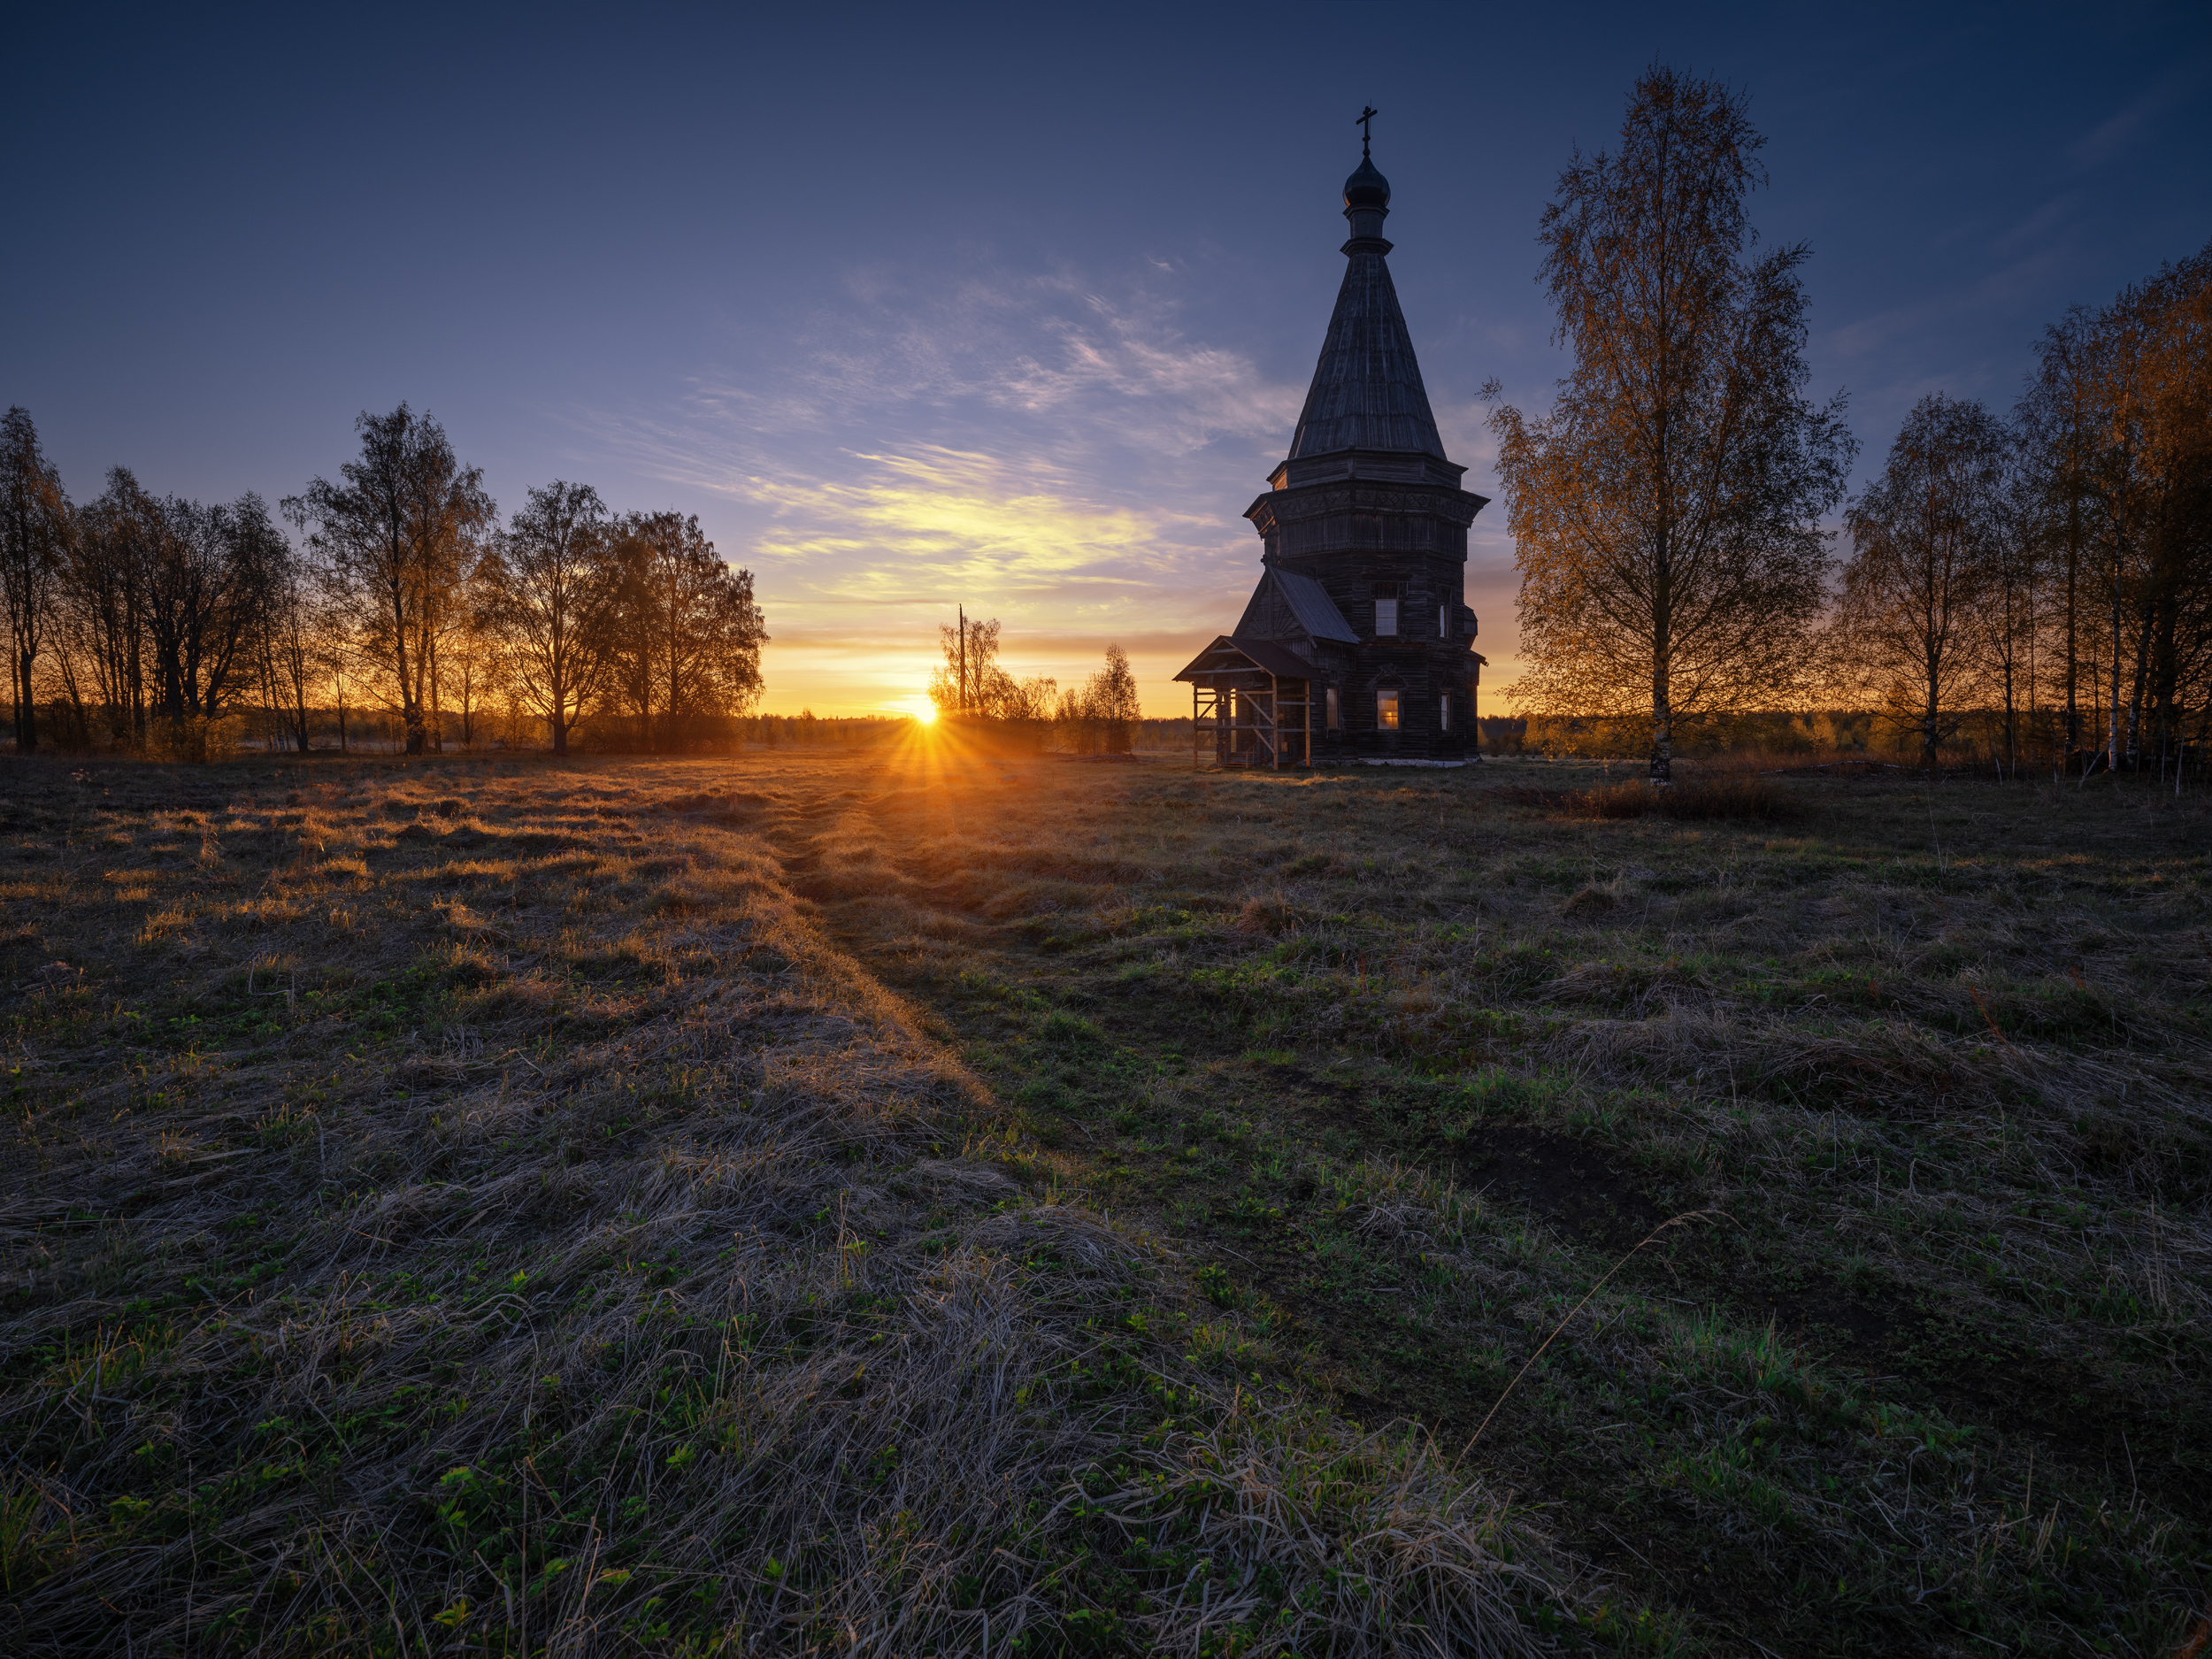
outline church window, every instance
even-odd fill
[[[1397,730],[1400,726],[1399,690],[1393,688],[1384,688],[1378,691],[1378,729],[1388,731]]]
[[[1437,614],[1438,625],[1438,637],[1442,640],[1450,638],[1448,607],[1440,604]]]
[[[1378,637],[1395,637],[1398,633],[1398,590],[1395,584],[1379,584],[1374,588],[1375,633]]]
[[[1443,694],[1440,699],[1440,729],[1448,732],[1452,729],[1452,701],[1449,694]]]
[[[1330,685],[1325,690],[1325,717],[1326,729],[1330,731],[1341,731],[1342,725],[1339,687]]]

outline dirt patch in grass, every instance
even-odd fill
[[[1906,1303],[1886,1298],[1877,1301],[1854,1294],[1832,1279],[1816,1279],[1800,1286],[1776,1286],[1765,1297],[1779,1331],[1796,1340],[1830,1345],[1840,1337],[1842,1355],[1863,1363],[1878,1364],[1889,1351],[1890,1341],[1911,1316]]]
[[[1474,1131],[1459,1146],[1458,1163],[1469,1185],[1508,1197],[1562,1226],[1577,1240],[1624,1250],[1634,1245],[1667,1217],[1659,1206],[1586,1142],[1536,1130],[1502,1125]]]

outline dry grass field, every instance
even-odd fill
[[[0,776],[0,954],[9,1155],[0,1194],[0,1555],[14,1652],[1341,1654],[2173,1654],[2212,1592],[2212,1120],[2207,1110],[2212,815],[2149,789],[1793,779],[1731,786],[1754,818],[1622,816],[1600,768],[1506,762],[1470,772],[1251,775],[980,754],[922,741],[879,757],[10,765]]]

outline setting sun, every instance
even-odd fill
[[[887,710],[910,716],[921,725],[934,724],[938,712],[934,702],[926,694],[918,694],[887,700],[883,706]]]

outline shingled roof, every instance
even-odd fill
[[[1317,675],[1316,666],[1278,641],[1235,636],[1219,636],[1194,660],[1173,678],[1178,680],[1214,684],[1222,677],[1233,678],[1256,669],[1284,680],[1306,680]]]
[[[1277,567],[1266,572],[1279,586],[1296,618],[1314,640],[1357,644],[1359,639],[1322,584],[1314,578]]]
[[[1348,264],[1306,402],[1290,446],[1289,459],[1297,460],[1353,449],[1418,453],[1446,458],[1386,258],[1391,244],[1379,236],[1388,198],[1387,182],[1363,159],[1362,170],[1348,181],[1346,211],[1356,234],[1344,246]]]

